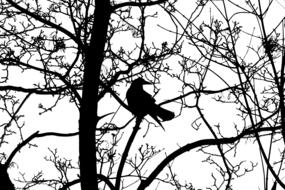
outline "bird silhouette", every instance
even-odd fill
[[[137,78],[137,79],[133,81],[130,87],[127,92],[126,97],[130,111],[136,116],[142,118],[147,115],[149,115],[164,129],[159,119],[157,118],[159,118],[163,121],[165,121],[170,120],[174,118],[174,113],[161,107],[155,103],[155,100],[151,95],[144,91],[143,86],[143,85],[152,84],[148,82],[141,78]]]

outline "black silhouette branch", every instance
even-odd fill
[[[71,38],[72,39],[80,46],[82,46],[82,45],[81,41],[68,30],[62,27],[58,24],[56,24],[47,20],[46,20],[40,16],[35,14],[35,13],[30,12],[29,10],[22,7],[18,4],[12,0],[7,0],[11,5],[22,13],[23,13],[33,18],[38,21],[43,23],[51,27],[52,28],[56,29],[60,31],[64,34]]]
[[[70,133],[61,133],[51,132],[47,132],[45,133],[41,133],[37,134],[36,138],[37,137],[44,137],[49,136],[64,137],[70,137],[75,136],[79,134],[78,132]]]
[[[66,80],[66,78],[59,73],[55,72],[56,71],[51,71],[44,68],[40,68],[29,64],[24,63],[16,59],[10,58],[2,58],[0,61],[3,64],[7,62],[10,63],[14,63],[10,65],[17,66],[17,65],[22,66],[37,71],[42,72],[46,74],[54,75],[54,76],[59,78],[66,86],[67,87],[59,87],[47,88],[44,90],[40,90],[36,88],[31,88],[29,89],[21,87],[9,86],[0,86],[0,90],[11,90],[23,92],[29,92],[39,94],[59,94],[64,91],[69,90],[71,90],[74,94],[76,98],[79,102],[81,101],[81,97],[77,91],[76,88],[76,86],[73,86],[70,82]]]
[[[16,154],[16,153],[20,151],[21,147],[22,148],[29,143],[32,139],[36,138],[39,133],[39,131],[37,131],[34,133],[18,145],[12,152],[6,161],[5,164],[6,167],[9,166],[9,165]]]
[[[103,175],[99,174],[97,175],[98,179],[103,181],[107,184],[110,189],[111,190],[115,190],[115,187],[111,182],[108,177],[107,177]]]
[[[252,135],[261,131],[269,131],[271,132],[276,130],[280,130],[281,128],[266,128],[261,129],[247,130],[244,131],[238,135],[234,137],[215,139],[207,139],[199,140],[195,142],[185,145],[175,151],[166,157],[153,171],[146,179],[142,181],[137,190],[143,190],[147,188],[157,177],[162,170],[170,163],[179,156],[189,151],[199,147],[208,146],[217,146],[225,144],[232,144],[247,136],[252,136]],[[279,184],[284,188],[281,181],[281,185],[279,182]]]
[[[240,85],[236,85],[228,87],[222,89],[216,90],[195,90],[191,91],[179,96],[173,98],[162,102],[157,105],[162,105],[167,104],[173,102],[177,100],[180,100],[190,95],[195,94],[215,94],[227,91],[229,90],[238,89]]]
[[[139,6],[137,7],[146,6],[150,6],[159,4],[167,2],[167,0],[156,0],[158,1],[154,1],[140,2],[142,1],[138,2],[128,2],[122,3],[115,5],[111,8],[113,8],[113,10],[127,6]]]
[[[20,151],[20,149],[27,145],[29,143],[34,139],[40,137],[52,136],[63,137],[69,137],[78,135],[78,132],[72,133],[59,133],[51,132],[43,133],[39,133],[39,131],[37,131],[31,135],[17,146],[12,152],[6,161],[5,164],[6,168],[9,165],[16,154],[16,153]]]
[[[100,84],[104,89],[105,90],[111,94],[118,102],[122,106],[126,109],[130,111],[128,107],[118,96],[111,88],[110,86],[109,88],[109,86],[105,84],[100,80],[100,82],[99,80]]]
[[[75,179],[77,180],[74,180],[65,184],[66,185],[62,185],[64,186],[58,189],[60,190],[67,190],[72,186],[77,184],[80,183],[80,179]]]
[[[0,86],[0,91],[3,91],[10,90],[19,92],[30,93],[45,95],[51,95],[60,94],[65,91],[69,89],[70,88],[65,87],[49,88],[48,88],[44,90],[37,88],[26,88],[18,86],[14,86],[8,85],[6,86]]]
[[[227,162],[227,159],[224,152],[222,147],[220,146],[222,145],[217,145],[217,147],[219,151],[223,161],[224,165],[225,165],[228,176],[228,182],[226,186],[226,189],[229,189],[230,187],[230,185],[232,177],[231,168],[230,170],[229,166]],[[200,116],[205,124],[208,128],[211,133],[215,139],[219,139],[218,138],[216,134],[212,128],[210,124],[202,112],[201,108],[197,106],[197,110],[198,110]]]
[[[106,177],[106,176],[99,174],[97,175],[98,179],[103,181],[107,184],[110,189],[110,190],[114,190],[115,188],[109,179],[109,178]],[[80,179],[76,179],[74,180],[69,182],[62,186],[59,190],[67,190],[72,186],[77,184],[80,183]]]
[[[122,173],[124,168],[125,162],[126,164],[127,157],[129,153],[131,146],[132,145],[134,140],[137,133],[140,128],[141,127],[139,127],[142,120],[142,118],[137,118],[136,123],[133,129],[131,136],[129,138],[123,153],[121,158],[117,173],[115,185],[115,190],[119,190],[120,189],[120,185],[122,176]]]

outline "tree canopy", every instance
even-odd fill
[[[112,190],[131,189],[242,189],[284,189],[284,142],[285,137],[284,76],[285,65],[284,44],[284,15],[285,3],[278,0],[192,0],[135,0],[131,1],[107,0],[50,0],[42,2],[37,0],[0,0],[0,111],[0,188],[13,189],[108,189]],[[162,123],[163,127],[149,116],[142,118],[133,115],[126,101],[126,93],[132,82],[140,77],[152,84],[144,89],[152,95],[158,105],[174,112],[175,116],[172,120]]]

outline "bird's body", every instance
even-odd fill
[[[144,91],[143,86],[143,85],[147,84],[151,84],[141,78],[137,78],[139,79],[134,80],[127,92],[126,96],[129,107],[131,112],[136,116],[142,118],[148,114],[149,115],[157,122],[161,125],[160,121],[159,121],[158,117],[163,121],[165,121],[170,120],[174,118],[174,113],[163,108],[156,104],[155,105],[155,100],[151,95]]]

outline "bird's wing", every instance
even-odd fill
[[[155,100],[151,95],[144,91],[143,90],[140,94],[141,98],[142,101],[148,105],[153,105],[155,101]]]

